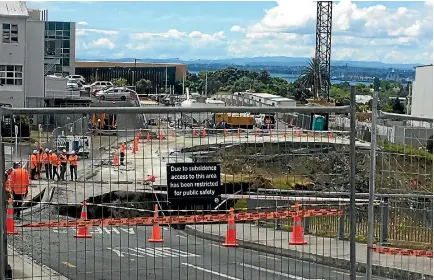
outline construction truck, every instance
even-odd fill
[[[214,115],[214,120],[215,124],[218,124],[225,123],[227,127],[236,128],[243,128],[252,129],[254,125],[254,118],[248,113],[217,113],[215,114]]]
[[[101,113],[92,113],[91,120],[91,128],[94,132],[95,133],[99,135],[116,135],[117,123],[117,118],[115,114]]]

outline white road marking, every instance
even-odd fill
[[[175,258],[194,257],[201,257],[198,255],[191,253],[175,249],[169,247],[147,248],[140,248],[128,248],[124,251],[122,251],[118,248],[106,248],[116,253],[120,257],[124,257],[127,255],[144,258],[148,256],[149,257],[171,257]]]
[[[108,247],[107,249],[111,250],[112,251],[118,255],[120,257],[124,257],[125,255],[120,251],[119,250]]]
[[[199,270],[213,274],[227,279],[234,280],[243,280],[238,278],[237,278],[224,274],[214,271],[197,266],[187,263],[182,263],[182,265],[185,265],[196,269]]]
[[[279,276],[283,276],[291,279],[298,280],[326,280],[324,279],[316,279],[306,278],[299,276],[289,274],[273,270],[265,268],[254,266],[249,264],[241,263],[237,263],[242,266],[260,271],[271,273]]]
[[[187,237],[185,236],[179,235],[175,235],[179,238],[187,239]]]
[[[281,261],[281,259],[279,258],[266,255],[260,255],[258,256],[273,260],[274,261]]]

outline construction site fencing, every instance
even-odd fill
[[[51,141],[41,141],[37,138],[17,139],[21,151],[16,158],[5,157],[5,151],[15,144],[6,142],[0,150],[2,161],[0,172],[4,172],[16,161],[27,162],[35,147],[52,150],[60,157],[64,148],[69,158],[73,151],[79,154],[77,172],[70,168],[73,159],[68,161],[62,178],[45,174],[45,164],[32,171],[32,163],[25,166],[31,176],[28,194],[22,197],[1,192],[2,227],[0,253],[7,261],[0,265],[0,272],[10,276],[9,265],[17,278],[58,277],[62,279],[352,279],[363,277],[368,265],[366,259],[368,250],[374,253],[373,274],[398,279],[420,279],[421,275],[430,275],[430,248],[420,248],[416,251],[405,251],[406,256],[396,259],[397,249],[409,249],[394,242],[393,250],[384,249],[393,238],[403,241],[421,240],[422,232],[410,238],[408,232],[395,234],[393,220],[404,215],[396,209],[406,209],[400,199],[392,198],[375,197],[376,225],[388,224],[387,233],[383,243],[367,248],[365,240],[358,235],[366,235],[368,199],[357,194],[367,192],[371,143],[355,139],[355,106],[273,108],[278,124],[274,127],[245,123],[255,117],[234,119],[224,125],[216,120],[216,114],[244,113],[269,114],[269,107],[115,107],[109,102],[98,102],[96,106],[85,108],[1,108],[0,112],[4,117],[30,115],[39,119],[56,119],[68,116],[72,123],[84,128],[92,121],[94,114],[109,114],[111,123],[115,116],[116,124],[92,134],[73,128],[67,135],[60,133],[51,134]],[[283,116],[295,114],[310,116],[324,114],[348,114],[351,120],[350,125],[339,130],[309,129],[286,121]],[[378,213],[388,212],[387,221]],[[375,227],[377,236],[386,233]],[[379,183],[377,189],[388,187]],[[334,195],[343,191],[348,195]],[[397,193],[400,185],[394,184]],[[64,135],[65,141],[58,145]]]

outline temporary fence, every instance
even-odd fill
[[[65,277],[72,279],[235,279],[357,279],[367,268],[367,241],[359,236],[367,234],[368,198],[357,195],[368,191],[370,166],[370,143],[355,139],[355,107],[274,107],[275,125],[257,123],[256,116],[270,114],[270,107],[119,107],[108,101],[97,101],[86,108],[0,108],[2,116],[32,115],[40,119],[63,119],[67,116],[81,127],[88,127],[96,118],[100,120],[98,133],[85,135],[73,128],[59,150],[58,139],[61,135],[53,136],[53,141],[41,141],[36,138],[18,138],[20,150],[18,158],[5,157],[2,173],[15,161],[27,161],[35,148],[48,148],[60,156],[64,148],[67,153],[83,151],[83,136],[89,137],[88,157],[79,156],[76,175],[68,160],[61,177],[44,174],[45,163],[32,171],[29,163],[30,176],[36,171],[41,179],[32,180],[26,197],[13,196],[13,206],[2,193],[1,212],[10,214],[0,219],[5,243],[0,243],[0,252],[8,261],[0,265],[0,272],[6,271],[7,264],[12,265],[15,272],[22,270],[21,278]],[[391,240],[422,242],[424,233],[415,229],[412,237],[393,222],[403,215],[391,209],[404,208],[401,199],[376,196],[374,200],[376,225],[388,224],[387,231],[374,227],[384,242],[372,244],[374,274],[395,278],[420,279],[420,275],[433,275],[428,269],[432,261],[429,247],[403,247]],[[309,116],[327,114],[332,121],[344,113],[350,117],[350,126],[341,125],[338,129],[312,129],[288,120],[296,114]],[[377,176],[376,190],[387,189],[390,181]],[[393,190],[396,194],[407,185],[395,183]],[[16,217],[21,209],[19,219],[10,215],[13,207]],[[432,220],[428,213],[425,222]],[[393,254],[401,254],[399,261]]]

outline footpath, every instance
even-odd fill
[[[267,228],[245,223],[236,224],[236,238],[240,246],[246,248],[291,258],[298,259],[344,269],[349,270],[350,266],[350,242],[333,238],[320,237],[309,235],[305,235],[306,245],[288,245],[291,233],[289,232]],[[373,253],[373,264],[372,269],[374,275],[395,279],[433,280],[433,259],[425,257],[406,256],[400,255],[390,255]],[[191,225],[186,227],[187,233],[215,241],[221,242],[225,239],[227,224],[205,224],[203,225]],[[364,273],[366,270],[367,246],[361,243],[356,243],[357,272]]]

